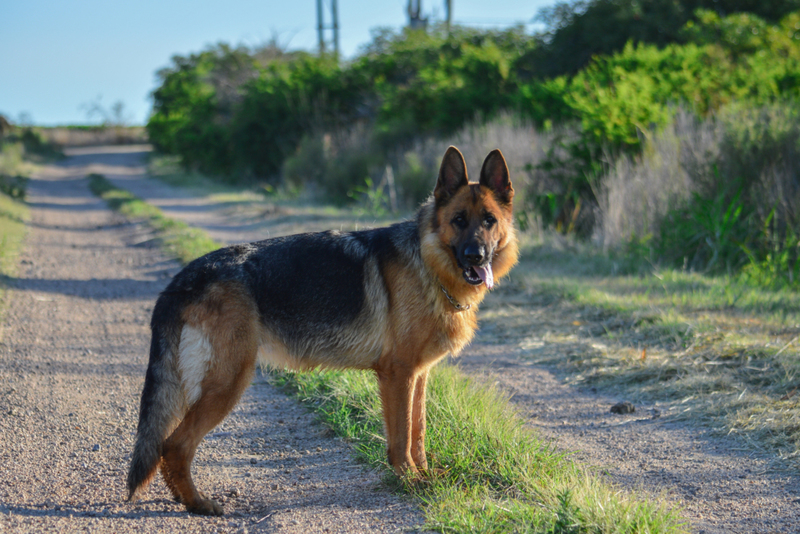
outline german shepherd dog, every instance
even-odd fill
[[[512,216],[513,190],[504,156],[496,149],[485,158],[478,183],[469,183],[464,158],[454,146],[444,154],[433,196],[420,207],[415,219],[373,230],[303,234],[226,247],[196,259],[180,272],[158,298],[151,321],[152,337],[149,360],[141,399],[139,424],[127,482],[130,500],[148,484],[158,467],[174,497],[194,514],[221,515],[224,508],[196,490],[189,469],[199,443],[232,409],[253,377],[256,364],[302,370],[318,367],[372,369],[377,374],[385,421],[389,462],[399,476],[422,476],[428,471],[424,444],[426,421],[426,382],[430,368],[448,353],[455,355],[470,341],[477,326],[477,307],[488,290],[516,264],[518,252]]]

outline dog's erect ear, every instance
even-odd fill
[[[459,188],[468,184],[468,179],[466,165],[463,156],[459,150],[451,145],[447,150],[443,158],[440,169],[438,179],[434,192],[435,201],[438,206],[447,201]]]
[[[495,149],[487,155],[482,167],[479,183],[484,186],[492,190],[498,201],[504,204],[510,204],[514,195],[514,190],[510,181],[508,168],[504,157],[499,149]]]

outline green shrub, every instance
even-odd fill
[[[11,198],[17,200],[25,200],[29,178],[25,176],[17,175],[6,175],[0,174],[0,191]]]
[[[281,174],[285,183],[295,186],[302,186],[309,182],[320,184],[324,183],[326,164],[326,153],[331,149],[325,150],[325,144],[330,145],[330,136],[315,134],[305,134],[293,153],[286,158],[283,163]]]
[[[724,14],[733,22],[739,17],[753,16],[774,23],[800,8],[800,0],[757,2],[745,0],[588,0],[584,1],[561,2],[540,11],[539,20],[545,24],[547,30],[542,46],[534,50],[521,60],[527,70],[540,76],[556,76],[564,74],[574,74],[591,62],[595,56],[612,55],[622,50],[629,42],[655,45],[661,48],[673,43],[683,43],[697,36],[685,34],[685,25],[704,24],[712,17],[720,18]]]

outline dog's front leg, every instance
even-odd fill
[[[426,416],[426,388],[428,376],[428,371],[426,370],[417,376],[415,382],[412,407],[411,451],[411,456],[416,466],[420,469],[424,471],[428,469],[427,459],[425,452]]]
[[[377,369],[380,391],[382,400],[387,437],[389,462],[399,476],[405,476],[409,471],[414,475],[419,474],[411,453],[412,445],[412,404],[417,375],[416,370],[400,365],[391,363]]]

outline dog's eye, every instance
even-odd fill
[[[484,219],[484,225],[486,228],[490,228],[496,223],[496,219],[492,216],[491,215],[487,215]]]
[[[467,222],[466,217],[462,214],[458,214],[453,218],[452,223],[461,228],[463,228],[467,226]]]

